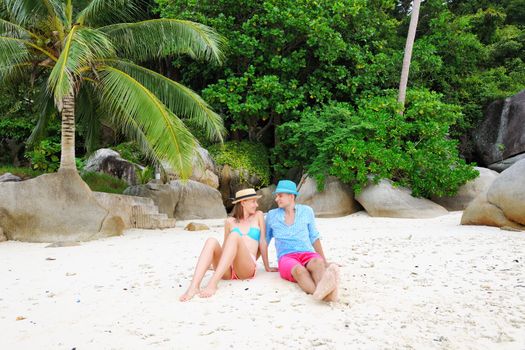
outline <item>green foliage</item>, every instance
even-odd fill
[[[136,142],[131,141],[125,142],[110,148],[119,153],[122,158],[127,160],[136,164],[144,164],[146,161],[146,157]]]
[[[457,142],[448,137],[449,127],[462,118],[459,106],[442,103],[439,95],[423,90],[409,90],[404,115],[399,114],[399,105],[396,100],[395,91],[388,92],[383,96],[363,96],[359,101],[356,109],[345,103],[336,103],[327,105],[319,109],[305,111],[298,122],[292,122],[285,124],[279,129],[283,142],[276,150],[285,159],[282,163],[290,167],[305,164],[308,173],[322,183],[327,174],[336,176],[344,182],[351,184],[357,194],[368,182],[371,176],[375,182],[381,179],[390,179],[396,183],[411,188],[414,196],[449,195],[454,194],[460,185],[476,177],[477,173],[460,158],[457,149]],[[285,150],[292,148],[294,152],[287,154]],[[301,141],[300,149],[293,148]]]
[[[240,142],[232,141],[223,144],[216,144],[209,148],[209,151],[215,161],[219,165],[228,165],[235,169],[244,169],[250,174],[256,174],[261,180],[261,188],[270,184],[270,172],[268,152],[263,144],[244,141]]]
[[[44,139],[37,144],[33,149],[27,150],[25,155],[30,161],[32,169],[39,169],[45,172],[53,172],[57,170],[60,164],[60,156],[61,146],[60,142],[53,141],[52,139]]]
[[[62,113],[65,135],[75,132],[75,123],[79,123],[88,149],[93,150],[103,124],[119,129],[128,139],[133,139],[148,156],[166,161],[184,178],[191,174],[191,160],[197,143],[184,121],[200,126],[211,141],[222,141],[224,130],[221,118],[193,91],[161,74],[136,64],[156,60],[173,55],[187,55],[204,62],[220,64],[223,58],[223,38],[210,28],[198,23],[173,19],[148,18],[149,4],[143,0],[113,1],[83,1],[13,0],[0,2],[0,81],[16,86],[25,81],[39,92],[40,116],[32,139],[37,142],[54,114]],[[61,168],[74,168],[75,145],[67,137],[62,144]],[[30,154],[36,167],[45,166],[48,145],[41,144]],[[48,163],[46,169],[53,169]]]
[[[224,118],[237,139],[245,137],[252,141],[267,141],[266,133],[274,126],[297,117],[297,112],[309,106],[327,102],[332,99],[352,101],[354,93],[373,88],[384,79],[393,80],[385,76],[382,66],[386,63],[392,65],[381,51],[396,43],[395,32],[397,20],[387,15],[394,7],[394,1],[341,0],[337,1],[275,0],[258,1],[248,0],[193,1],[185,0],[156,0],[161,17],[172,17],[196,20],[213,27],[228,39],[229,50],[224,69],[216,70],[179,59],[174,62],[175,68],[183,74],[185,82],[197,89],[203,89],[203,95]],[[203,70],[208,79],[203,81],[200,77]]]
[[[137,172],[137,176],[140,184],[147,184],[150,180],[154,178],[154,168],[150,166],[147,166],[142,169],[142,170]]]
[[[87,172],[81,174],[82,179],[86,182],[92,191],[111,193],[122,194],[128,186],[126,182],[120,179],[114,177],[107,174],[95,172]]]

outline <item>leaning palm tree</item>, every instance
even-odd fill
[[[399,91],[398,102],[402,105],[401,114],[403,114],[405,102],[406,92],[408,80],[409,71],[411,60],[413,45],[414,43],[419,14],[420,4],[421,0],[414,0],[412,3],[411,19],[410,21],[405,48],[402,69],[399,87]]]
[[[190,174],[192,158],[197,142],[187,127],[189,123],[205,130],[209,138],[221,140],[224,130],[222,121],[197,94],[182,85],[138,64],[167,55],[186,54],[198,59],[220,64],[222,38],[210,28],[194,22],[172,19],[144,19],[145,0],[108,0],[74,1],[87,4],[84,8],[76,9],[72,0],[0,0],[0,80],[17,83],[22,79],[28,79],[35,84],[40,84],[42,115],[32,135],[33,140],[40,135],[54,111],[62,115],[60,171],[75,170],[75,123],[83,124],[87,146],[94,144],[101,123],[109,121],[139,143],[144,150],[155,159],[165,160],[185,178]]]
[[[77,122],[83,127],[88,145],[93,143],[101,123],[109,121],[135,140],[157,160],[165,160],[184,177],[190,176],[192,159],[197,142],[186,126],[190,123],[205,131],[210,138],[222,139],[223,122],[199,96],[187,88],[137,63],[155,59],[167,55],[187,54],[195,58],[217,63],[221,62],[221,37],[207,27],[193,22],[170,19],[145,20],[142,14],[145,6],[143,0],[87,0],[74,2],[88,4],[83,9],[75,9],[72,0],[0,0],[0,81],[14,83],[26,79],[39,86],[42,115],[32,136],[36,138],[45,127],[51,114],[58,113],[62,118],[60,171],[18,183],[0,184],[0,227],[9,239],[39,242],[87,240],[121,233],[125,223],[118,214],[112,214],[110,206],[104,208],[77,173],[75,162],[75,127]]]

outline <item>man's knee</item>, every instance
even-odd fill
[[[306,265],[309,270],[323,269],[325,265],[325,263],[323,259],[321,258],[316,258],[318,257],[311,259]]]
[[[303,266],[299,264],[295,266],[292,269],[291,273],[295,280],[298,280],[309,275],[309,271]]]

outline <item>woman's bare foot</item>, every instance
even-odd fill
[[[200,291],[199,296],[202,298],[208,298],[214,295],[218,288],[216,287],[218,286],[209,285],[207,287]]]
[[[334,291],[337,287],[336,272],[334,271],[334,265],[330,265],[326,270],[323,276],[319,282],[313,294],[313,297],[318,300],[322,300],[329,294]]]
[[[193,298],[194,295],[200,293],[200,291],[198,288],[192,287],[190,286],[184,294],[180,296],[179,300],[182,302],[188,301]]]
[[[334,290],[326,296],[323,300],[329,302],[336,302],[338,299],[339,295],[338,291],[340,283],[340,275],[339,268],[336,264],[332,264],[326,269],[332,269],[332,271],[334,271],[336,282],[336,286]]]

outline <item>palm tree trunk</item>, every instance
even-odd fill
[[[63,97],[61,114],[62,118],[61,129],[61,158],[59,171],[72,170],[76,171],[75,152],[75,99],[73,93],[71,93]]]
[[[409,71],[412,53],[413,45],[415,37],[418,20],[420,4],[420,0],[414,0],[412,6],[411,20],[410,22],[405,49],[402,70],[399,88],[399,95],[398,100],[402,105],[401,115],[403,114]]]

